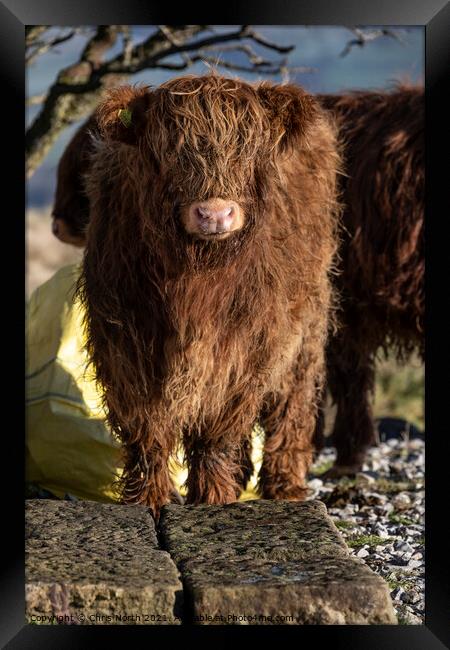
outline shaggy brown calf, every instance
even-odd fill
[[[329,474],[340,475],[360,469],[367,447],[376,440],[370,401],[374,383],[374,360],[377,349],[394,346],[402,360],[416,348],[423,357],[424,295],[424,246],[423,242],[424,176],[423,140],[424,108],[422,89],[401,87],[391,92],[369,92],[319,96],[321,103],[336,117],[345,140],[346,177],[341,177],[345,209],[344,216],[345,230],[342,237],[339,266],[340,274],[334,281],[344,296],[339,314],[342,326],[338,336],[330,339],[327,353],[329,386],[338,408],[333,436],[338,452],[338,462]],[[82,175],[87,169],[87,154],[92,148],[90,133],[96,130],[94,119],[90,118],[77,132],[60,160],[54,213],[66,220],[65,228],[60,227],[59,235],[82,238],[88,222],[88,204],[82,184]],[[319,448],[323,443],[321,422],[316,433],[316,443]]]
[[[124,453],[123,501],[149,504],[155,512],[170,499],[173,488],[167,462],[181,439],[188,467],[187,500],[190,504],[234,502],[252,471],[248,453],[252,427],[259,418],[267,434],[259,482],[263,498],[303,499],[306,493],[305,478],[312,455],[312,438],[323,381],[325,344],[329,325],[331,291],[329,272],[336,246],[336,170],[339,164],[334,131],[315,99],[296,86],[253,85],[214,75],[174,79],[153,90],[125,87],[114,90],[95,114],[100,133],[86,185],[91,208],[83,273],[78,290],[85,303],[89,353],[103,391],[110,424],[122,441]]]
[[[424,358],[424,98],[423,88],[401,87],[391,92],[361,92],[344,95],[327,95],[319,97],[322,104],[336,116],[345,151],[343,186],[344,215],[339,267],[340,273],[335,280],[341,298],[340,329],[330,341],[327,352],[328,387],[338,408],[333,431],[333,442],[337,449],[337,460],[329,475],[336,476],[357,471],[361,468],[367,448],[376,441],[370,397],[374,389],[374,360],[378,350],[395,350],[399,359],[404,361],[414,349]],[[317,444],[321,437],[319,429],[315,438]]]

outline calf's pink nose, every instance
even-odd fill
[[[234,202],[217,199],[206,201],[194,204],[190,208],[193,219],[198,225],[200,231],[209,234],[217,234],[229,232],[232,228],[239,215],[239,206]]]

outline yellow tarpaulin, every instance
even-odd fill
[[[118,500],[113,481],[121,474],[120,444],[107,426],[98,388],[95,382],[84,351],[82,307],[74,297],[74,291],[79,272],[79,265],[71,265],[61,269],[49,280],[35,290],[30,299],[27,311],[26,328],[27,359],[26,378],[27,416],[26,447],[26,481],[61,498],[68,497],[106,502]],[[255,498],[256,471],[260,468],[261,442],[262,431],[255,429],[253,439],[255,473],[241,499]],[[186,469],[174,462],[170,468],[174,482],[181,495],[185,493],[182,485],[186,478]]]

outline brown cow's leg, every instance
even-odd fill
[[[333,399],[337,405],[337,412],[332,435],[332,439],[337,451],[337,458],[335,464],[326,474],[327,479],[355,473],[361,470],[365,457],[367,449],[374,444],[376,440],[371,401],[375,383],[374,362],[370,355],[346,345],[342,349],[346,351],[345,356],[337,350],[330,355],[328,380]]]
[[[202,432],[191,430],[184,435],[184,447],[188,470],[188,478],[186,482],[187,492],[186,502],[190,504],[206,503],[211,504],[223,504],[236,501],[251,475],[253,468],[250,456],[251,450],[251,443],[250,434],[246,433],[240,439],[236,434],[237,429],[233,427],[233,435],[226,432],[218,435],[216,430],[213,435],[212,428],[205,427],[205,432],[209,432],[207,437]],[[247,425],[241,425],[246,432],[251,431],[252,424],[248,421]]]
[[[173,500],[176,491],[169,472],[169,460],[171,449],[169,443],[166,448],[155,443],[146,447],[138,443],[131,443],[124,446],[124,470],[120,482],[122,489],[122,503],[142,504],[150,507],[157,519],[161,507]]]
[[[224,442],[205,445],[200,440],[187,442],[185,438],[185,447],[188,470],[188,478],[186,482],[187,492],[186,503],[196,505],[201,503],[214,504],[224,504],[236,501],[241,491],[241,487],[237,480],[237,455],[234,449]]]

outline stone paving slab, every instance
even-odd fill
[[[192,558],[199,560],[225,559],[296,560],[307,559],[311,554],[316,558],[320,555],[348,555],[347,547],[330,517],[328,517],[325,505],[318,501],[311,501],[301,504],[285,501],[259,500],[235,503],[223,506],[166,506],[163,510],[160,524],[164,539],[165,546],[177,564]]]
[[[391,624],[396,622],[387,584],[361,561],[349,555],[346,545],[321,502],[311,501],[303,503],[257,500],[223,506],[186,506],[170,505],[163,508],[160,524],[164,544],[181,571],[185,589],[185,598],[194,622],[204,624]]]
[[[75,624],[169,624],[180,623],[182,588],[176,567],[168,553],[159,549],[154,523],[149,510],[142,506],[125,506],[84,501],[76,502],[49,500],[27,500],[26,505],[26,611],[28,620],[45,623],[53,615],[67,617]]]

